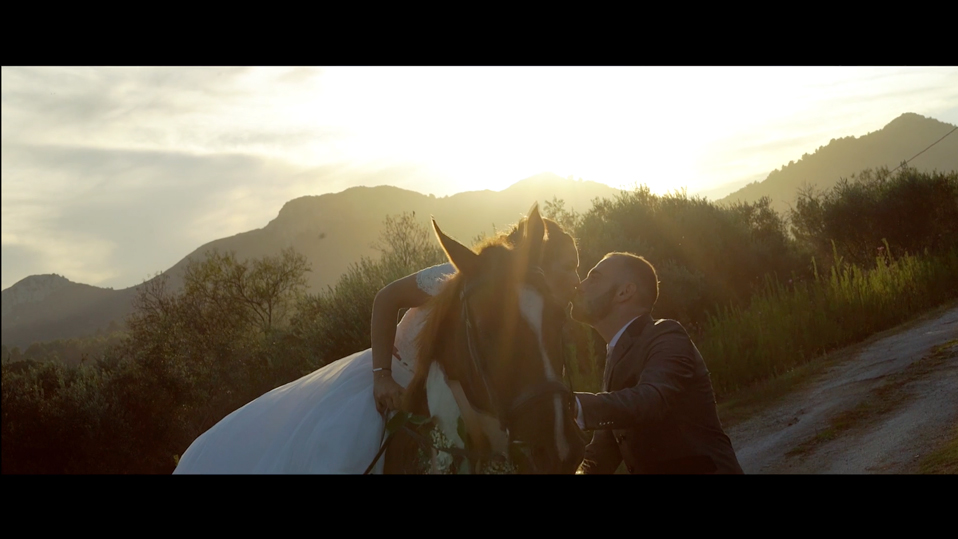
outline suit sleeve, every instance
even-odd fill
[[[615,472],[622,460],[621,452],[611,430],[595,430],[592,441],[586,446],[583,461],[578,470],[583,474],[611,474]]]
[[[695,369],[695,353],[693,345],[687,334],[680,325],[676,324],[652,339],[648,348],[648,359],[636,385],[616,391],[594,394],[578,393],[583,412],[583,418],[586,429],[600,431],[610,429],[632,428],[640,425],[658,422],[666,417],[692,379]],[[643,358],[625,356],[622,361],[639,361]],[[642,353],[637,349],[632,353]]]

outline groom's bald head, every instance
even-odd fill
[[[612,268],[618,278],[623,282],[629,282],[634,284],[636,288],[635,300],[638,305],[649,310],[655,305],[659,292],[659,283],[655,269],[644,257],[627,252],[610,252],[602,260],[612,264]]]

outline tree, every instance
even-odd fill
[[[184,295],[187,300],[195,298],[206,302],[215,309],[226,309],[239,316],[243,321],[256,327],[265,335],[269,334],[276,324],[285,321],[290,309],[306,287],[305,273],[310,271],[306,258],[288,247],[275,257],[264,257],[241,263],[236,260],[234,253],[222,254],[216,251],[209,252],[203,262],[189,264],[186,270]]]
[[[383,222],[383,228],[379,238],[371,246],[381,253],[381,261],[412,272],[425,268],[424,264],[429,264],[442,257],[442,252],[437,243],[430,227],[425,226],[417,221],[415,212],[405,212],[400,215],[386,217]]]
[[[841,179],[832,189],[820,193],[807,189],[800,192],[795,208],[791,211],[792,233],[805,248],[814,252],[818,261],[828,264],[833,252],[851,263],[871,265],[886,241],[896,256],[903,253],[944,252],[958,244],[958,188],[958,173],[925,173],[904,167],[892,175],[887,168],[863,171],[850,179]]]
[[[543,216],[557,222],[565,230],[571,233],[579,227],[582,216],[573,210],[566,210],[564,200],[558,198],[554,196],[552,201],[546,201],[543,210]]]

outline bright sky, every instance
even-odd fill
[[[2,289],[31,274],[58,273],[76,282],[123,289],[167,268],[207,241],[265,226],[291,198],[340,191],[354,185],[392,185],[438,196],[483,189],[501,190],[524,178],[546,171],[626,188],[643,183],[658,193],[686,186],[691,194],[758,178],[839,136],[863,136],[908,111],[958,125],[958,68],[740,67],[585,67],[94,68],[3,68],[2,84]]]

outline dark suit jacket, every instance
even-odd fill
[[[682,325],[672,320],[654,320],[646,315],[634,320],[620,338],[606,363],[602,394],[576,393],[582,407],[585,430],[594,430],[593,440],[586,449],[582,473],[613,473],[623,459],[630,473],[743,473],[728,437],[723,430],[717,414],[713,389],[704,361]]]

